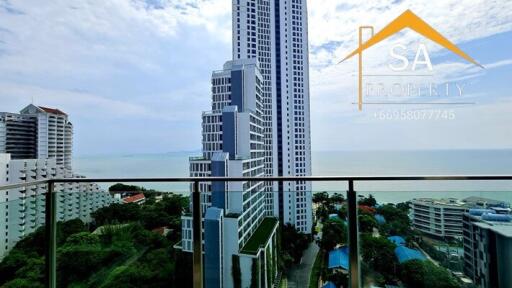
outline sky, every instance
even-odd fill
[[[442,0],[419,1],[415,0],[352,1],[310,0],[308,4],[312,150],[505,149],[512,148],[512,96],[509,89],[512,72],[512,1]],[[201,148],[201,112],[210,109],[210,77],[212,71],[221,69],[224,62],[231,59],[231,0],[110,0],[106,1],[60,0],[42,2],[34,0],[0,0],[0,111],[17,112],[30,103],[58,108],[69,114],[74,126],[74,154],[81,155],[143,153],[159,153],[175,151],[195,151]],[[411,10],[482,65],[485,70],[469,63],[438,45],[408,30],[380,43],[364,52],[364,72],[370,74],[386,74],[389,63],[397,63],[389,55],[390,47],[399,43],[407,48],[407,56],[411,63],[421,42],[427,47],[433,68],[431,78],[410,77],[399,81],[419,85],[426,83],[462,85],[465,93],[457,98],[431,98],[383,99],[390,102],[436,102],[455,101],[473,104],[467,105],[364,105],[363,111],[357,111],[357,57],[338,63],[357,47],[357,30],[359,25],[373,25],[377,32],[407,9]],[[404,113],[421,110],[424,115],[448,113],[455,119],[384,119],[380,116]],[[373,77],[364,81],[388,84],[398,80],[391,77]]]

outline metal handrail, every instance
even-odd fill
[[[297,181],[354,181],[424,181],[442,181],[453,180],[458,181],[481,180],[485,181],[496,180],[512,180],[512,175],[388,175],[384,176],[300,176],[246,177],[172,177],[150,178],[58,178],[48,179],[5,185],[0,186],[0,190],[6,190],[51,183],[90,183],[95,182],[100,183],[127,182],[185,182],[192,183],[197,181],[201,182],[222,181],[230,182],[253,181],[286,182]]]
[[[171,177],[149,178],[57,178],[40,180],[4,185],[0,186],[0,190],[4,190],[36,185],[45,184],[50,182],[59,183],[69,183],[67,182],[81,183],[100,182],[98,183],[119,182],[191,182],[229,181],[233,182],[238,181],[303,181],[391,181],[409,181],[430,180],[434,181],[451,180],[512,180],[512,175],[386,175],[384,176],[299,176],[245,177]]]
[[[354,188],[354,183],[358,181],[362,182],[375,181],[477,181],[512,180],[512,175],[403,175],[393,176],[388,176],[291,176],[271,177],[267,176],[261,177],[181,177],[159,178],[64,178],[48,179],[0,186],[0,191],[30,186],[47,184],[48,188],[46,195],[46,222],[51,224],[45,226],[47,240],[46,259],[46,269],[47,287],[56,287],[56,228],[57,224],[56,209],[56,197],[54,189],[56,183],[105,183],[122,182],[127,183],[132,182],[146,183],[153,182],[184,182],[193,183],[192,189],[193,231],[193,280],[195,288],[203,288],[202,244],[200,195],[199,182],[232,182],[251,181],[284,182],[305,181],[314,182],[318,181],[347,182],[348,186],[347,194],[348,214],[349,274],[351,287],[360,287],[360,282],[359,236],[358,227],[357,194]]]
[[[223,181],[231,182],[250,181],[267,181],[271,182],[292,181],[409,181],[430,180],[435,181],[458,180],[512,180],[512,175],[395,175],[387,176],[281,176],[245,177],[198,177],[144,178],[88,178],[70,179],[62,178],[48,180],[56,183],[69,182],[91,182],[151,182],[200,182]]]

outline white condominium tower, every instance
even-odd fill
[[[55,158],[58,165],[62,165],[66,168],[71,170],[72,146],[72,142],[73,128],[67,114],[57,109],[42,107],[31,104],[26,107],[18,114],[4,112],[0,113],[0,153],[10,153],[12,159],[42,159]]]
[[[277,236],[278,220],[273,217],[266,217],[265,194],[265,181],[229,182],[217,181],[199,184],[202,195],[202,208],[204,216],[204,278],[206,287],[271,287],[277,273]],[[190,159],[190,176],[264,177],[264,131],[262,115],[262,79],[256,59],[245,59],[226,62],[223,70],[214,72],[212,76],[212,110],[202,115],[203,157]],[[192,251],[192,217],[184,216],[182,225],[183,233],[182,250]],[[257,273],[251,268],[258,266]]]
[[[260,0],[233,0],[233,59],[256,58],[260,64],[260,69],[263,79],[262,87],[263,119],[265,150],[265,174],[271,176],[311,176],[311,154],[309,92],[309,71],[307,21],[307,9],[306,0],[282,0],[278,1]],[[312,228],[311,182],[287,182],[267,189],[284,193],[267,193],[267,210],[281,219],[285,223],[291,223],[301,232],[310,233]]]

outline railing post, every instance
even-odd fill
[[[349,240],[349,280],[351,288],[360,288],[360,277],[359,244],[358,217],[357,192],[354,189],[354,185],[353,180],[349,180],[348,185],[347,197],[348,207],[348,234]]]
[[[54,190],[55,183],[51,179],[48,183],[48,188],[47,192],[45,196],[45,227],[46,241],[47,245],[46,250],[45,272],[47,287],[52,288],[56,288],[56,253],[57,231],[57,217],[56,213],[57,207],[56,208],[57,202],[57,196]]]
[[[193,288],[203,288],[203,279],[202,246],[202,219],[201,221],[202,214],[200,202],[199,182],[195,181],[193,184],[192,201],[192,210],[193,244]]]

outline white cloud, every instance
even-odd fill
[[[77,0],[56,0],[42,4],[34,0],[0,0],[0,111],[18,111],[34,97],[37,104],[60,107],[70,113],[80,133],[78,148],[92,150],[81,153],[93,153],[116,144],[120,133],[109,133],[116,130],[130,129],[131,134],[142,123],[147,123],[126,145],[127,149],[151,149],[155,151],[198,148],[200,144],[200,112],[210,108],[209,72],[217,69],[231,57],[231,0],[119,0],[99,1]],[[420,1],[356,1],[310,0],[309,5],[310,69],[313,135],[314,149],[322,149],[352,146],[349,139],[358,133],[352,129],[346,138],[333,137],[331,131],[341,131],[346,125],[364,123],[365,119],[354,107],[356,61],[351,60],[341,65],[334,65],[356,46],[356,28],[362,24],[372,24],[379,29],[407,9],[411,9],[450,39],[458,44],[512,30],[512,1],[466,1],[442,0]],[[484,72],[462,62],[443,61],[437,64],[439,82],[446,78],[464,80],[476,78],[493,69],[510,65],[511,59],[483,64],[488,68]],[[377,53],[382,47],[364,56],[368,67],[377,71],[382,65],[382,56]],[[419,38],[413,33],[403,33],[401,41],[412,43]],[[98,130],[104,142],[86,141],[94,130]],[[143,138],[152,138],[138,148],[133,143]],[[442,56],[437,46],[429,43],[431,51]],[[102,119],[105,124],[98,126],[98,119]],[[95,117],[95,121],[88,121],[88,117]]]

